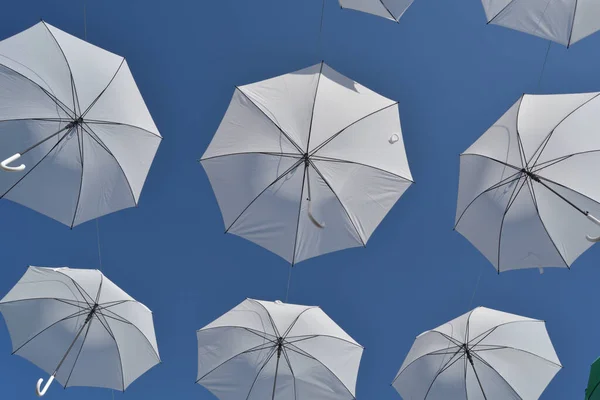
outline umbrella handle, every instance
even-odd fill
[[[313,216],[311,208],[311,202],[309,199],[308,204],[308,215],[310,220],[316,227],[321,229],[325,228],[325,224],[320,222]]]
[[[12,156],[6,159],[0,163],[0,166],[3,170],[11,172],[16,172],[23,171],[26,167],[24,164],[14,167],[9,166],[10,163],[17,160],[21,157],[21,153],[17,153]]]
[[[600,242],[600,236],[594,237],[595,236],[586,235],[586,237],[588,241],[596,243],[596,242]],[[599,220],[595,217],[589,213],[587,213],[587,216],[589,220],[600,226],[600,220]]]
[[[43,382],[43,378],[40,378],[37,382],[36,389],[36,393],[38,397],[40,397],[44,396],[55,377],[55,374],[52,374],[46,383],[43,389],[41,389],[41,386]]]

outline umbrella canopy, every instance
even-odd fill
[[[221,400],[264,400],[268,399],[325,400],[354,399],[357,375],[363,348],[330,319],[320,308],[248,299],[230,311],[197,332],[198,344],[198,382],[205,387]]]
[[[499,25],[543,38],[568,46],[600,30],[600,5],[597,0],[563,0],[559,1],[543,0],[482,0],[488,23]]]
[[[293,73],[237,88],[222,123],[201,160],[216,195],[228,232],[245,238],[266,248],[293,264],[323,254],[351,247],[364,246],[377,226],[412,182],[412,178],[404,149],[397,103],[373,92],[321,63]]]
[[[600,399],[600,391],[597,386],[600,386],[600,358],[598,358],[592,365],[591,367],[588,385],[585,392],[585,400],[596,400]]]
[[[339,0],[340,6],[343,8],[353,9],[392,20],[398,21],[413,2],[415,0]]]
[[[405,400],[425,399],[434,400],[459,399],[478,400],[514,399],[527,400],[534,400],[538,399],[557,372],[562,368],[546,330],[545,322],[489,309],[479,307],[435,329],[424,333],[418,336],[393,383],[396,389]]]
[[[44,22],[40,22],[26,31],[0,42],[0,147],[3,161],[0,165],[6,172],[0,172],[0,197],[19,203],[72,227],[86,221],[106,214],[137,205],[149,169],[161,140],[159,133],[138,90],[125,59],[74,37]],[[17,166],[9,165],[20,158],[24,164]]]
[[[460,180],[456,221],[456,229],[472,243],[495,267],[498,272],[514,269],[553,267],[568,267],[598,238],[585,237],[585,232],[598,231],[596,215],[600,215],[600,187],[597,183],[597,171],[600,166],[600,138],[597,127],[600,122],[600,92],[562,95],[524,95],[482,136],[460,156]]]
[[[101,387],[124,391],[132,382],[160,361],[154,330],[152,312],[127,294],[97,270],[30,267],[18,283],[0,302],[0,310],[5,320],[12,342],[13,353],[30,361],[52,376],[42,391],[40,378],[37,387],[38,395],[43,395],[54,378],[65,387],[78,386]]]

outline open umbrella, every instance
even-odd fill
[[[325,400],[355,399],[356,380],[363,348],[330,319],[319,307],[312,307],[248,299],[230,311],[197,332],[198,344],[198,382],[205,387],[221,400],[264,400],[268,399]]]
[[[321,63],[293,73],[237,88],[223,120],[207,150],[200,160],[209,178],[221,210],[227,232],[243,237],[268,249],[293,264],[323,254],[351,247],[364,246],[377,226],[412,182],[403,142],[397,103],[373,92]]]
[[[125,59],[74,37],[44,22],[40,22],[27,30],[0,42],[0,147],[3,160],[0,165],[5,172],[0,173],[0,198],[6,198],[42,213],[71,227],[106,214],[137,205],[149,169],[161,140],[160,135],[142,99]],[[16,166],[10,164],[20,159],[24,164]]]
[[[562,0],[558,1],[548,0],[482,0],[488,23],[499,25],[543,38],[568,46],[600,30],[600,5],[597,0]]]
[[[498,272],[520,268],[568,267],[599,238],[584,235],[593,230],[597,232],[600,221],[593,215],[600,215],[600,190],[596,172],[600,166],[600,137],[597,127],[600,122],[600,92],[562,95],[524,95],[483,135],[460,156],[460,180],[456,221],[456,229],[472,243],[495,267]]]
[[[398,21],[413,2],[415,0],[339,0],[340,6],[343,8],[353,9],[378,16],[388,19]]]
[[[590,374],[587,387],[585,393],[585,400],[596,400],[600,399],[600,391],[597,386],[600,386],[600,358],[598,358],[591,366]]]
[[[4,318],[12,341],[13,353],[30,361],[52,375],[42,390],[43,378],[37,382],[37,395],[43,397],[54,378],[65,387],[78,386],[101,387],[124,391],[132,382],[160,361],[151,311],[128,295],[97,270],[30,267],[13,289],[0,302],[0,311]]]
[[[432,400],[498,400],[502,399],[537,400],[558,371],[562,368],[546,330],[545,322],[480,307],[439,327],[418,336],[393,383],[395,388],[405,400],[427,399]]]

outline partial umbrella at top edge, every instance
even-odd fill
[[[377,226],[412,182],[412,178],[405,152],[397,103],[370,90],[333,70],[327,64],[321,63],[295,72],[236,88],[228,109],[213,139],[201,160],[219,204],[227,232],[243,237],[273,252],[293,264],[323,254],[347,248],[365,246]]]
[[[576,259],[594,243],[599,241],[600,193],[596,172],[600,169],[600,135],[597,128],[600,123],[600,93],[590,93],[550,95],[524,95],[490,128],[460,156],[460,179],[455,228],[473,244],[494,266],[498,273],[512,269],[559,267],[569,268]]]
[[[141,96],[125,59],[68,34],[43,21],[26,30],[0,42],[0,161],[0,197],[19,203],[71,227],[92,219],[126,208],[137,206],[146,177],[162,138]]]
[[[519,0],[482,0],[488,23],[506,27],[556,42],[567,47],[600,30],[600,3],[596,0],[563,0],[559,1]]]
[[[363,12],[398,22],[414,0],[339,0],[340,6],[343,8],[351,9]]]

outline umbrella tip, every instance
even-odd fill
[[[283,302],[279,300],[276,300],[275,303],[281,305],[283,304]]]

